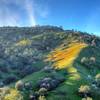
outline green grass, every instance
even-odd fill
[[[77,91],[78,93],[78,87],[79,89],[80,85],[83,85],[88,84],[88,83],[83,76],[85,75],[81,74],[80,73],[81,79],[79,80],[73,80],[69,78],[75,76],[76,73],[74,73],[72,74],[66,75],[65,78],[66,76],[66,81],[62,84],[58,85],[60,86],[54,90],[50,92],[47,98],[47,100],[68,100],[66,99],[71,100],[80,100],[82,99],[78,96]],[[60,92],[64,92],[65,94],[64,95],[60,94]],[[84,74],[86,72],[88,72],[84,70]],[[59,96],[58,94],[59,92]]]
[[[100,56],[100,52],[99,54],[100,49],[98,48],[93,47],[89,46],[85,48],[81,50],[81,51],[78,56],[74,61],[73,63],[69,64],[69,67],[73,67],[73,68],[77,69],[77,72],[73,73],[69,73],[68,74],[67,69],[62,70],[62,69],[58,71],[57,70],[56,76],[60,77],[64,77],[66,80],[62,83],[55,89],[51,91],[48,91],[48,94],[46,98],[48,100],[80,100],[83,98],[79,97],[78,92],[78,88],[82,85],[87,85],[92,81],[87,79],[87,76],[90,75],[91,75],[93,79],[94,77],[94,76],[87,67],[81,64],[80,61],[82,57],[89,57],[93,56],[96,57],[97,61],[96,65],[94,65],[95,69],[96,69],[96,73],[100,73],[100,70],[98,70]],[[27,82],[32,82],[33,86],[33,89],[37,91],[38,89],[36,87],[37,83],[39,80],[49,76],[52,76],[53,73],[45,73],[45,72],[41,70],[42,71],[35,72],[30,75],[29,75],[22,79],[22,81]],[[55,38],[53,37],[57,38],[60,36],[63,37],[59,41],[66,44],[78,38],[76,37],[72,37],[70,36],[67,38],[66,39],[67,35],[62,33],[61,34],[59,33],[54,34],[56,35],[52,34],[54,36],[51,37]],[[37,67],[41,69],[45,66],[50,64],[48,63],[43,62],[44,59],[40,60],[42,61],[38,61],[35,63],[33,63],[33,67]],[[37,40],[41,41],[43,39],[44,35],[47,37],[49,36],[47,35],[51,35],[51,33],[47,33],[49,34],[41,34],[31,38],[33,39],[31,40]],[[49,53],[47,52],[45,52],[44,57]],[[80,79],[77,79],[77,75],[81,76],[80,77]],[[14,87],[15,83],[10,85],[12,87]],[[56,47],[58,46],[59,47],[58,43],[56,46]],[[94,100],[98,100],[97,98]],[[54,41],[54,40],[55,39],[51,40]],[[66,74],[63,73],[67,72],[66,73]],[[95,51],[92,51],[93,50]]]
[[[93,79],[94,78],[93,74],[92,76],[90,70],[84,66],[79,63],[78,63],[81,57],[83,57],[84,54],[84,57],[86,52],[86,50],[84,53],[83,49],[77,58],[76,58],[73,64],[70,64],[70,66],[72,66],[77,69],[77,73],[74,73],[70,74],[69,72],[69,74],[64,77],[66,77],[66,81],[62,84],[60,84],[60,86],[54,90],[48,93],[47,100],[80,100],[83,98],[79,97],[78,92],[78,88],[82,85],[87,85],[85,84],[89,85],[91,81],[92,80],[89,80],[87,79],[88,75],[91,75]],[[78,74],[80,75],[80,79],[78,81],[75,76],[77,75]],[[88,55],[85,56],[87,56],[91,56],[89,53]],[[87,50],[90,49],[88,46]],[[62,93],[63,91],[64,95],[60,93]],[[98,100],[97,98],[96,100]]]
[[[72,66],[77,69],[77,72],[75,73],[68,73],[66,69],[65,68],[64,70],[57,71],[58,74],[63,75],[65,72],[65,69],[66,71],[67,74],[64,77],[66,78],[65,82],[64,82],[61,84],[55,89],[51,91],[48,91],[48,94],[46,98],[48,100],[80,100],[83,98],[79,97],[78,92],[78,88],[82,85],[86,85],[86,84],[88,85],[91,81],[92,80],[88,80],[87,77],[89,75],[91,75],[94,79],[94,75],[92,75],[89,69],[79,63],[80,59],[81,58],[86,55],[87,56],[89,56],[90,58],[91,55],[88,50],[90,50],[90,47],[88,47],[84,50],[82,50],[78,57],[77,57],[73,63],[73,64],[68,65],[71,66]],[[49,74],[42,71],[40,71],[35,73],[34,73],[24,78],[23,81],[26,82],[32,81],[32,83],[34,87],[34,90],[37,82],[37,81],[47,76],[51,76],[52,74],[53,73],[49,73]],[[36,66],[42,65],[41,63],[40,61],[40,63],[36,63]],[[77,74],[81,75],[80,76],[80,79],[77,79]],[[98,74],[100,71],[96,70]],[[44,66],[40,67],[42,68]],[[99,99],[94,99],[97,100]]]

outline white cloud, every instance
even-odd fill
[[[0,8],[1,6],[0,11],[0,26],[17,26],[18,24],[18,18],[17,14],[11,12],[11,10],[6,6],[8,6],[8,2],[5,0],[1,0],[0,3]]]
[[[26,21],[27,26],[33,26],[37,24],[37,20],[36,22],[37,18],[36,19],[37,15],[39,17],[46,18],[48,15],[48,7],[45,7],[47,6],[43,4],[39,4],[35,1],[37,0],[0,0],[0,26],[9,26],[7,25],[12,26],[18,26],[23,25],[24,21]],[[12,5],[18,7],[18,10],[17,7],[14,11],[12,6],[11,8],[11,4]],[[26,13],[25,17],[22,16],[24,12],[25,15]],[[22,13],[20,12],[23,11]],[[27,19],[24,19],[25,18]]]
[[[30,1],[29,3],[29,0],[25,0],[25,7],[24,7],[26,10],[27,14],[29,18],[29,21],[30,25],[34,26],[35,25],[36,25],[35,13],[35,9],[34,4],[31,3],[34,3]]]

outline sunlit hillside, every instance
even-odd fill
[[[0,83],[0,100],[89,100],[98,100],[99,97],[100,99],[100,59],[100,37],[98,37],[94,35],[83,32],[71,30],[65,30],[60,27],[52,26],[38,26],[34,27],[4,27],[0,28]]]
[[[52,53],[48,55],[48,57],[47,61],[51,61],[54,62],[53,66],[60,69],[62,68],[66,68],[69,64],[73,63],[73,62],[75,59],[75,57],[76,59],[81,50],[87,46],[85,43],[71,43],[73,44],[69,44],[68,47],[64,48],[65,47],[60,47],[59,49],[59,47],[55,49],[55,50],[51,52]]]
[[[64,46],[62,47],[61,45],[59,49],[59,47],[55,49],[55,50],[50,53],[52,54],[49,54],[46,61],[54,62],[53,63],[52,67],[53,66],[55,67],[53,68],[59,69],[63,69],[64,67],[69,74],[72,73],[74,73],[74,76],[72,76],[76,79],[80,78],[80,76],[77,72],[77,70],[74,66],[73,64],[75,59],[76,59],[83,48],[87,47],[87,44],[83,43],[74,43],[74,42],[70,44],[69,43],[68,47],[64,48]]]

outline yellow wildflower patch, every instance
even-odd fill
[[[63,46],[61,50],[61,48],[56,48],[53,52],[52,50],[51,54],[49,54],[46,60],[47,61],[52,61],[53,63],[53,65],[54,67],[59,69],[66,68],[69,73],[77,73],[77,70],[74,66],[73,68],[73,65],[72,65],[74,61],[77,57],[81,50],[87,46],[87,44],[83,43],[73,43],[69,45],[67,46],[69,47],[64,48]],[[79,78],[79,75],[77,74],[77,78]]]
[[[48,56],[47,62],[48,61],[53,61],[54,63],[53,67],[54,66],[57,68],[64,68],[74,61],[74,60],[78,55],[81,50],[82,49],[87,46],[85,45],[87,44],[81,43],[76,43],[74,44],[69,45],[69,47],[65,49],[61,50],[57,48],[58,49],[56,49],[49,55]]]
[[[23,100],[23,98],[19,91],[14,89],[11,89],[10,92],[10,94],[6,94],[4,98],[4,100]]]
[[[19,46],[23,46],[30,45],[31,44],[31,40],[27,39],[24,39],[20,41],[15,45]]]

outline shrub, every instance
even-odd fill
[[[39,96],[39,100],[46,100],[45,96]]]
[[[84,93],[89,93],[90,91],[90,87],[87,85],[83,85],[79,88],[79,92]]]
[[[4,85],[5,83],[6,85],[16,81],[17,79],[17,77],[13,75],[11,75],[7,77],[3,80]]]
[[[15,88],[18,90],[23,90],[24,86],[24,82],[20,80],[15,84]]]
[[[82,100],[94,100],[90,97],[86,97],[88,98],[82,98]]]
[[[92,97],[96,98],[100,98],[100,89],[98,88],[93,88],[92,86],[91,93]]]
[[[100,81],[100,74],[97,74],[95,78],[96,81]]]
[[[3,72],[7,73],[8,72],[8,67],[7,67],[5,65],[3,66],[2,65],[0,65],[0,71]],[[4,66],[5,66],[5,67]]]
[[[47,94],[47,89],[45,88],[40,88],[39,92],[38,90],[39,94],[39,95],[43,96]]]
[[[79,89],[79,94],[80,92],[81,96],[86,97],[89,95],[90,95],[91,90],[89,86],[87,85],[81,85]]]
[[[49,66],[45,66],[47,67],[44,67],[43,71],[49,73],[53,71],[53,68]]]
[[[10,88],[8,87],[4,87],[3,89],[2,87],[2,91],[5,95],[6,94],[10,93]]]
[[[89,68],[89,69],[93,69],[95,67],[93,67],[96,62],[96,58],[94,57],[92,57],[88,58],[84,57],[81,59],[81,63]]]
[[[46,88],[47,90],[51,90],[55,88],[61,83],[64,81],[64,78],[59,75],[54,76],[54,75],[51,77],[46,77],[41,80],[38,81],[38,87],[42,88]]]
[[[95,80],[96,82],[98,87],[100,87],[100,74],[98,74],[95,76]]]
[[[8,87],[3,87],[5,88],[0,88],[0,100],[4,100],[4,98],[6,95],[10,93],[10,88]]]
[[[22,78],[32,73],[37,71],[38,69],[31,66],[27,66],[27,67],[23,69],[20,73],[20,75]]]
[[[12,89],[10,92],[10,94],[5,95],[4,100],[23,100],[23,97],[18,90]]]
[[[81,63],[85,63],[87,60],[86,56],[85,58],[84,56],[81,60]]]
[[[0,87],[3,87],[4,85],[5,84],[1,81],[0,83]]]
[[[96,58],[94,57],[90,57],[90,62],[95,63],[96,62]]]
[[[31,82],[27,82],[26,84],[25,82],[25,89],[29,90],[33,88],[32,83]]]
[[[38,100],[39,94],[37,93],[31,93],[29,96],[29,100]]]

